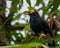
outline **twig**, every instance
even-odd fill
[[[20,30],[24,29],[25,26],[10,26],[10,29],[13,30]]]
[[[23,44],[27,43],[35,38],[35,36],[33,35],[31,35],[29,36],[22,41],[21,44]]]

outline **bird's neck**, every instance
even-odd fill
[[[30,22],[37,22],[40,17],[38,16],[33,15],[35,16],[30,16]]]
[[[36,19],[40,18],[40,15],[36,12],[32,14],[30,14],[30,19],[32,20],[38,18]]]

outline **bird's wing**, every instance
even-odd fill
[[[40,18],[40,26],[44,27],[43,28],[44,33],[47,33],[46,36],[47,34],[46,38],[49,44],[55,45],[53,38],[52,32],[51,31],[48,25],[44,19]]]

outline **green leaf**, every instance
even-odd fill
[[[20,1],[18,0],[19,1],[15,0],[9,0],[12,1],[14,3],[16,3]]]
[[[29,10],[35,9],[32,7],[28,7]]]
[[[12,46],[6,46],[3,48],[32,48],[41,47],[41,46],[45,48],[49,48],[48,47],[40,43],[34,42],[30,43],[21,45],[16,46],[18,45]],[[1,46],[1,48],[2,48],[2,47]]]
[[[55,3],[57,4],[52,7],[54,8],[52,8],[50,13],[54,12],[58,7],[59,5],[59,3]]]
[[[44,16],[47,12],[47,7],[44,6],[43,9],[43,14]]]
[[[39,6],[40,3],[42,3],[42,0],[36,0],[36,2],[35,6]]]
[[[22,8],[23,4],[23,0],[21,0],[18,4],[19,6],[17,8],[17,5],[15,11],[17,12]]]
[[[31,1],[30,0],[26,0],[26,1],[29,5],[30,7],[31,5]]]
[[[12,0],[12,7],[14,4],[14,6],[19,3],[19,0],[18,1],[16,0]]]
[[[23,5],[23,0],[21,0],[19,3],[19,8],[20,10]]]
[[[60,16],[60,11],[57,9],[55,12],[56,15],[59,16]]]
[[[48,3],[47,9],[51,8],[51,7],[53,4],[53,0],[50,0]]]
[[[51,10],[50,14],[55,11],[58,7],[60,3],[59,0],[55,0],[51,3],[53,4],[50,4],[49,8],[48,6],[48,9],[51,8],[52,5],[53,7]]]
[[[12,7],[10,9],[12,13],[15,13],[19,11],[23,5],[23,0],[17,0],[19,1],[15,0],[12,0]],[[19,4],[19,7],[16,6]]]
[[[21,14],[18,14],[14,19],[13,17],[13,21],[14,21],[20,18]]]
[[[24,29],[25,34],[28,34],[28,32],[26,32],[30,30],[30,23],[28,21]]]
[[[11,42],[12,41],[16,42],[14,43],[17,44],[24,38],[22,34],[20,33],[16,33],[16,31],[11,31],[11,35],[12,37],[12,35],[15,36],[16,40],[13,40],[13,39],[11,36]],[[19,35],[21,36],[18,36]]]

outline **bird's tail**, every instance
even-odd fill
[[[48,45],[55,46],[55,40],[54,42],[53,36],[52,38],[50,34],[47,34],[46,38],[48,43]]]

